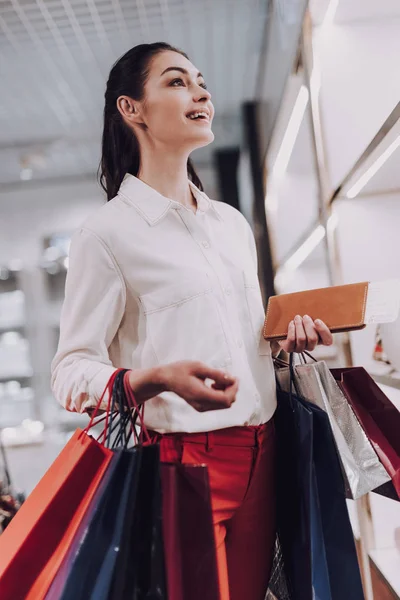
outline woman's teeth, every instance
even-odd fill
[[[188,118],[192,119],[193,120],[199,118],[204,118],[208,119],[208,114],[204,112],[195,112],[197,113],[193,113],[189,115],[188,114]]]

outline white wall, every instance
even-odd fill
[[[400,18],[389,19],[380,21],[361,21],[345,25],[334,25],[316,36],[315,47],[319,57],[322,73],[321,99],[324,130],[331,174],[334,187],[339,183],[366,147],[400,99],[400,74],[399,67],[400,45]]]

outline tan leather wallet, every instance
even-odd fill
[[[365,327],[364,319],[367,300],[369,282],[360,283],[316,289],[270,297],[268,304],[263,332],[264,338],[268,340],[281,340],[287,338],[289,322],[297,315],[309,315],[313,320],[322,319],[333,333],[362,329]]]

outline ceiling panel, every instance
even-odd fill
[[[37,0],[0,0],[0,66],[2,83],[0,99],[0,183],[19,180],[22,160],[26,162],[27,154],[36,156],[33,178],[49,177],[56,173],[77,174],[97,166],[105,83],[111,65],[130,47],[142,42],[166,41],[185,50],[196,65],[204,72],[216,109],[215,131],[217,145],[238,143],[240,139],[239,115],[241,103],[254,97],[258,62],[267,13],[268,0],[204,0],[200,3],[193,0]],[[209,160],[209,149],[197,153],[203,160]]]

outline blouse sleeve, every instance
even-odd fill
[[[70,411],[83,412],[97,404],[110,377],[116,369],[109,357],[108,349],[117,332],[124,314],[126,298],[124,280],[113,256],[107,246],[99,237],[89,230],[81,229],[73,237],[70,248],[69,267],[66,281],[65,298],[61,315],[59,347],[51,367],[52,373],[51,384],[54,395],[60,404]]]

